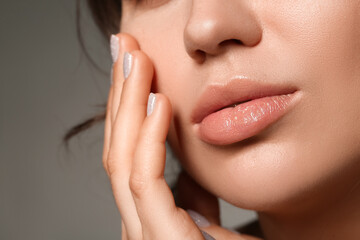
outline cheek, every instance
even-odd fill
[[[152,17],[150,21],[143,17],[139,18],[125,24],[122,30],[132,35],[138,40],[140,47],[150,58],[154,64],[155,74],[152,84],[151,91],[165,94],[169,99],[172,105],[173,118],[170,127],[168,137],[168,141],[172,143],[173,149],[179,157],[179,149],[185,150],[179,146],[183,144],[179,143],[187,136],[191,136],[191,133],[183,133],[187,130],[187,123],[182,121],[188,118],[194,103],[193,102],[197,95],[194,89],[196,89],[196,83],[191,79],[195,77],[185,73],[192,72],[191,65],[191,60],[184,49],[183,34],[183,30],[181,22],[171,23],[171,29],[168,22],[158,21],[158,17]],[[142,30],[145,28],[152,29],[147,31]]]
[[[306,96],[304,103],[304,114],[301,124],[304,130],[300,133],[311,136],[313,132],[329,137],[348,141],[357,140],[352,142],[352,145],[359,142],[360,128],[359,120],[360,116],[360,109],[359,105],[360,97],[360,58],[360,1],[323,1],[315,2],[307,0],[291,2],[280,4],[278,8],[263,6],[262,11],[265,33],[265,41],[271,46],[281,50],[279,63],[275,67],[279,66],[283,67],[281,71],[291,79],[303,90]],[[307,11],[303,11],[306,5]],[[289,67],[284,68],[284,64]]]
[[[274,47],[291,53],[291,57],[295,57],[299,60],[295,63],[308,67],[315,64],[315,68],[321,67],[321,70],[341,64],[352,68],[355,64],[354,59],[359,64],[360,30],[360,10],[359,1],[322,1],[316,2],[308,0],[302,1],[288,2],[274,6],[264,4],[260,9],[261,19],[263,23],[265,41],[267,41]],[[310,61],[310,63],[304,61]]]
[[[141,50],[147,54],[153,62],[155,70],[155,76],[152,85],[152,91],[163,93],[169,97],[171,102],[177,102],[180,93],[179,89],[184,89],[186,82],[182,76],[187,65],[184,61],[187,57],[184,48],[182,23],[175,20],[180,18],[168,13],[163,13],[151,14],[150,13],[141,15],[133,20],[125,23],[122,29],[122,31],[129,33],[132,35],[138,40]],[[165,23],[164,19],[168,19]]]

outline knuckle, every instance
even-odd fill
[[[139,198],[145,193],[147,188],[148,188],[148,181],[142,175],[134,173],[133,172],[130,176],[129,183],[129,187],[134,196],[134,197]]]
[[[117,173],[118,169],[116,162],[116,159],[110,156],[109,156],[106,162],[104,162],[104,167],[107,171],[110,177],[116,174],[114,173]]]

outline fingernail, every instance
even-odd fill
[[[125,52],[124,56],[123,65],[123,71],[124,77],[126,80],[130,74],[132,66],[132,55],[130,53],[126,52]]]
[[[187,210],[188,213],[198,227],[206,227],[210,226],[210,222],[203,216],[197,212],[189,209],[190,210]]]
[[[147,111],[147,116],[148,116],[152,113],[155,106],[156,99],[156,95],[154,93],[150,93],[148,98]]]
[[[113,63],[115,63],[117,61],[119,52],[119,38],[117,36],[113,35],[111,35],[110,46],[111,52]]]
[[[206,240],[217,240],[215,238],[210,235],[206,232],[202,230],[200,230],[202,234],[205,239]]]

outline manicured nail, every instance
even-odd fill
[[[190,210],[187,210],[188,213],[198,227],[203,228],[201,227],[206,227],[210,226],[210,222],[203,216],[197,212],[189,209]]]
[[[202,234],[205,239],[206,240],[217,240],[215,238],[210,235],[206,232],[202,230],[200,230]]]
[[[119,38],[117,36],[113,35],[111,35],[110,46],[111,51],[112,59],[114,63],[117,61],[119,52]]]
[[[147,111],[147,116],[148,116],[152,113],[155,106],[156,99],[156,95],[154,93],[150,93],[148,98]]]
[[[130,74],[132,66],[132,55],[130,53],[126,52],[125,51],[123,63],[123,68],[124,78],[126,79]]]

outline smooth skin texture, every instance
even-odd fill
[[[114,194],[124,221],[125,232],[134,239],[157,239],[166,238],[154,224],[161,222],[171,226],[172,239],[190,232],[195,239],[201,239],[200,232],[184,212],[175,207],[162,178],[165,136],[188,174],[202,187],[216,197],[220,197],[236,206],[257,211],[260,223],[267,239],[357,239],[360,235],[360,168],[360,26],[360,0],[286,1],[235,0],[231,1],[207,0],[163,0],[141,1],[124,0],[121,31],[133,37],[134,41],[120,43],[139,47],[142,53],[134,51],[134,69],[124,86],[115,86],[117,82],[122,82],[117,63],[114,68],[114,84],[110,93],[109,108],[120,110],[108,114],[116,118],[110,125],[108,118],[106,133],[112,140],[105,140],[104,151],[110,146],[109,154],[104,154],[104,165],[108,167],[112,181]],[[302,94],[302,98],[295,108],[281,119],[257,135],[236,144],[223,147],[206,144],[196,136],[190,114],[201,92],[210,84],[223,84],[231,78],[239,75],[249,77],[255,81],[280,84],[284,86],[295,86]],[[146,118],[146,103],[149,92],[157,92],[158,100],[154,115]],[[205,229],[217,239],[232,239],[222,237]],[[158,211],[146,212],[141,205]],[[120,47],[121,51],[132,51],[131,47]]]
[[[128,78],[124,80],[121,58],[113,66],[113,84],[110,90],[107,109],[107,116],[105,126],[105,136],[103,156],[103,165],[111,181],[113,191],[116,202],[122,217],[122,239],[204,239],[199,229],[184,209],[176,207],[171,191],[165,181],[164,176],[164,171],[166,156],[165,142],[169,127],[172,113],[170,102],[167,97],[160,93],[156,94],[156,105],[151,115],[146,116],[147,101],[153,76],[153,66],[146,54],[139,50],[135,39],[126,34],[118,34],[121,52],[118,53],[120,57],[126,52],[130,52],[133,57],[132,69]],[[219,220],[218,211],[215,216],[207,214],[209,219],[213,224],[205,228],[207,232],[219,239],[257,239],[250,236],[240,235],[215,225]],[[198,200],[203,203],[214,200],[210,196],[208,200],[204,197]]]

